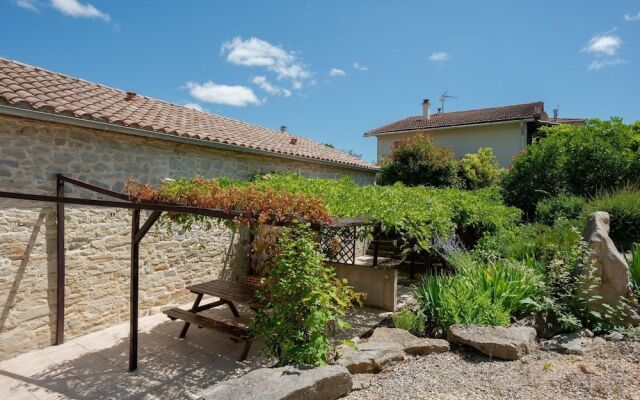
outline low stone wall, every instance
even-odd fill
[[[258,171],[296,171],[311,177],[339,177],[350,173],[357,182],[365,183],[373,178],[372,174],[308,163],[231,152],[13,118],[0,117],[0,190],[51,195],[55,193],[55,175],[59,173],[118,191],[122,190],[128,177],[156,185],[166,178],[202,176],[208,178],[222,176],[245,178]],[[55,336],[56,301],[56,217],[54,204],[0,199],[0,360],[52,344]],[[65,332],[67,339],[129,320],[130,211],[76,206],[66,206],[66,313]],[[140,254],[140,315],[147,315],[193,299],[184,288],[190,284],[225,276],[241,275],[247,267],[246,235],[231,231],[222,224],[208,231],[196,230],[184,235],[153,229],[142,242]],[[82,189],[66,191],[72,196],[95,197]]]

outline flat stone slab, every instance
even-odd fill
[[[351,374],[368,373],[378,373],[388,366],[395,362],[404,360],[403,346],[395,343],[368,342],[359,345],[357,350],[349,348],[338,360],[337,363],[345,367]]]
[[[536,347],[536,330],[531,327],[518,327],[514,326],[508,327],[478,326],[472,325],[454,325],[449,328],[447,335],[449,342],[469,346],[491,357],[507,360],[517,360],[533,351]]]
[[[604,347],[606,343],[605,339],[598,337],[595,338],[584,336],[578,333],[558,335],[542,343],[542,349],[550,351],[554,351],[565,354],[582,355],[587,355],[595,352]]]
[[[203,391],[202,398],[206,400],[294,400],[333,400],[345,395],[352,390],[352,378],[348,370],[340,365],[331,365],[316,368],[300,366],[300,367],[289,366],[278,368],[263,368],[252,371],[242,377],[221,382]]]
[[[375,329],[372,335],[368,340],[368,342],[390,343],[396,343],[401,345],[404,352],[413,355],[425,355],[436,352],[445,352],[449,351],[449,343],[445,340],[441,339],[423,338],[418,337],[405,330],[396,328],[379,327]]]

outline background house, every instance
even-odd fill
[[[121,192],[130,177],[145,183],[158,184],[166,178],[202,176],[206,178],[220,177],[245,178],[256,172],[295,171],[310,177],[337,178],[348,174],[358,183],[371,183],[377,167],[350,155],[305,138],[198,111],[0,58],[0,191],[55,195],[57,173]],[[0,360],[51,344],[55,336],[56,304],[56,204],[0,199]],[[65,334],[70,337],[101,329],[129,319],[129,267],[131,226],[129,211],[67,205],[65,214],[67,282]],[[222,225],[214,225],[213,229],[180,234],[163,231],[148,236],[141,244],[140,287],[140,315],[151,314],[192,299],[184,288],[192,284],[217,278],[245,266],[246,254],[241,236]],[[93,194],[76,188],[64,194],[88,198]]]
[[[377,159],[379,163],[389,155],[395,143],[409,136],[421,133],[430,135],[436,144],[442,147],[454,149],[456,157],[460,158],[469,153],[475,152],[482,147],[491,147],[501,166],[506,167],[510,165],[513,157],[528,145],[541,125],[564,123],[579,124],[585,123],[583,119],[558,118],[557,113],[550,119],[545,111],[543,102],[537,102],[507,106],[464,111],[431,113],[429,100],[424,100],[422,115],[409,117],[366,132],[364,137],[377,137]]]

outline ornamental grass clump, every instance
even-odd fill
[[[267,355],[276,357],[280,366],[298,364],[319,366],[328,363],[333,353],[329,335],[337,328],[344,329],[349,326],[342,318],[353,305],[360,301],[361,295],[355,292],[348,282],[337,278],[333,269],[325,265],[321,254],[307,225],[300,225],[294,228],[286,228],[278,239],[276,260],[272,268],[265,272],[260,289],[257,293],[260,306],[250,328],[254,337],[265,337],[264,351]]]
[[[536,299],[541,295],[542,283],[540,275],[518,262],[505,260],[486,263],[482,263],[472,258],[471,253],[457,252],[446,256],[447,260],[455,269],[455,275],[449,276],[436,275],[425,278],[423,282],[413,290],[425,315],[428,333],[444,332],[450,325],[457,324],[492,325],[508,325],[514,317],[521,315],[532,310]]]

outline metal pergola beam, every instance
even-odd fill
[[[80,205],[113,208],[133,209],[131,235],[131,265],[130,308],[130,332],[129,371],[137,370],[138,340],[139,272],[139,246],[141,241],[164,212],[181,213],[187,213],[222,219],[235,219],[242,213],[228,212],[222,210],[183,206],[167,203],[139,201],[124,194],[120,193],[58,174],[56,174],[56,196],[29,194],[14,192],[0,191],[0,198],[56,203],[57,230],[57,284],[56,327],[55,342],[57,346],[64,342],[65,277],[66,272],[65,257],[65,204]],[[96,193],[120,199],[120,201],[88,199],[64,196],[64,188],[65,182]],[[141,227],[140,226],[141,210],[153,211]]]

